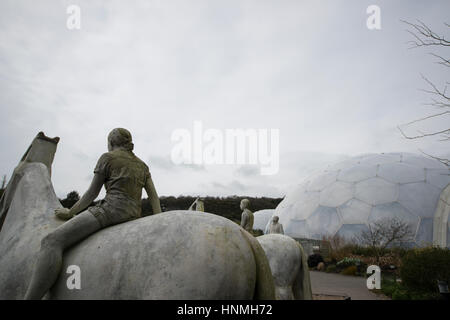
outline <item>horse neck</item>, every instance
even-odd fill
[[[14,200],[18,201],[17,197],[20,197],[22,201],[28,201],[32,200],[35,192],[38,194],[46,194],[48,197],[57,199],[55,194],[53,198],[54,192],[50,179],[51,175],[51,168],[59,139],[58,137],[52,139],[46,137],[41,131],[33,140],[15,169],[0,200],[0,233],[5,223],[7,215],[26,215],[28,212],[10,212],[10,207]],[[25,174],[29,177],[34,176],[37,181],[35,185],[31,188],[20,188],[22,179]],[[39,173],[42,169],[43,164],[48,171],[48,178],[44,172]],[[48,199],[53,205],[55,199]],[[40,192],[40,189],[45,189],[45,192]],[[8,219],[13,221],[17,219]]]

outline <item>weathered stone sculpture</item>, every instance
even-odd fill
[[[253,228],[254,218],[253,212],[249,210],[250,202],[248,199],[242,199],[240,205],[240,209],[243,210],[241,217],[241,227],[245,229],[246,231],[251,232]]]
[[[52,299],[275,299],[275,289],[268,260],[261,246],[256,239],[230,220],[213,214],[181,211],[172,211],[117,224],[100,230],[64,251],[61,270],[55,283],[47,296]],[[1,201],[3,210],[0,215],[4,221],[0,234],[0,299],[22,299],[30,283],[41,240],[64,222],[55,217],[54,210],[61,207],[53,189],[49,172],[58,141],[38,136],[27,154],[43,155],[43,157],[25,157],[28,161],[19,165],[15,172],[18,178]],[[81,273],[81,289],[68,289],[68,266],[78,266]]]
[[[267,299],[275,299],[273,281],[266,256],[257,241],[228,219],[207,213],[179,211],[171,211],[110,227],[98,232],[65,253],[63,271],[70,265],[78,265],[82,273],[81,290],[69,290],[66,285],[67,275],[62,274],[51,292],[51,298],[56,299],[252,299],[256,298]]]
[[[306,255],[301,245],[293,239],[287,236],[279,234],[268,234],[256,238],[263,248],[269,261],[270,266],[275,285],[276,300],[312,300],[312,295],[310,278]]]
[[[273,216],[271,221],[268,225],[265,231],[265,234],[284,234],[283,224],[279,223],[279,217],[277,216]]]
[[[51,176],[51,165],[53,161],[56,150],[57,143],[59,142],[59,137],[54,138],[52,139],[45,136],[43,132],[39,132],[23,156],[15,169],[3,195],[0,200],[0,231],[6,218],[6,215],[16,192],[17,188],[25,174],[27,166],[32,163],[39,163],[46,170],[49,177]]]
[[[141,207],[142,189],[146,189],[154,213],[161,213],[159,200],[147,165],[134,154],[131,132],[122,128],[115,128],[108,134],[108,151],[100,157],[94,170],[94,176],[90,186],[84,195],[69,209],[65,208],[55,209],[55,213],[58,217],[69,221],[51,231],[42,239],[39,253],[34,268],[32,277],[25,296],[26,299],[41,299],[52,286],[60,273],[63,262],[63,254],[66,249],[84,239],[95,232],[103,228],[135,219],[141,216]],[[106,190],[106,197],[95,206],[87,208],[96,198],[104,185]]]
[[[204,206],[204,202],[203,198],[197,198],[191,205],[188,209],[188,210],[192,211],[199,211],[203,212],[205,211]]]
[[[2,222],[0,232],[0,299],[22,299],[28,286],[36,256],[40,246],[41,239],[51,231],[56,228],[64,222],[54,216],[54,210],[61,207],[50,180],[51,167],[59,138],[50,139],[40,132],[33,141],[18,165],[15,169],[1,200],[1,218]]]

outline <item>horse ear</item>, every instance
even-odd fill
[[[37,135],[36,138],[44,140],[55,143],[55,145],[56,143],[57,145],[60,140],[60,138],[58,137],[51,138],[47,136],[46,136],[44,132],[40,131]]]

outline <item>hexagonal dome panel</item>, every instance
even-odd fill
[[[293,209],[295,212],[295,219],[307,219],[319,205],[319,199],[320,193],[318,192],[306,192],[300,197],[302,200],[297,202],[293,205]]]
[[[323,174],[318,176],[317,176],[310,180],[310,182],[307,187],[308,192],[309,191],[320,191],[331,184],[336,181],[337,177],[338,171],[334,171],[328,172],[328,171]]]
[[[310,238],[309,227],[308,229],[306,220],[291,220],[287,223],[281,222],[281,218],[280,221],[283,225],[283,226],[287,225],[284,228],[285,234],[289,234],[291,237],[298,238]]]
[[[416,167],[422,168],[433,169],[444,169],[448,170],[444,164],[440,162],[433,159],[427,158],[420,155],[408,154],[404,153],[402,157],[402,162],[406,164],[410,164]]]
[[[298,186],[292,190],[288,193],[283,201],[279,204],[278,208],[282,208],[287,207],[292,204],[296,203],[298,198],[301,197],[302,194],[306,192],[307,186],[309,183],[309,181],[304,181]]]
[[[366,231],[369,229],[368,228],[366,224],[343,224],[336,234],[336,235],[349,241],[353,241],[356,236],[359,235],[362,231]]]
[[[309,237],[320,240],[325,235],[336,234],[350,236],[359,232],[372,221],[386,217],[396,217],[407,221],[415,227],[415,240],[409,244],[412,246],[427,242],[432,238],[433,220],[439,195],[450,182],[450,171],[442,164],[436,160],[427,158],[421,155],[402,153],[391,153],[387,154],[366,154],[350,158],[327,166],[324,170],[315,172],[310,176],[296,189],[287,195],[275,210],[275,214],[279,216],[286,234],[296,237]],[[448,231],[450,241],[450,221]]]
[[[343,160],[342,160],[328,166],[330,167],[326,168],[330,171],[338,171],[343,169],[352,167],[360,163],[360,160],[364,158],[364,156],[357,156],[349,159]]]
[[[439,188],[435,187],[424,182],[418,183],[412,183],[408,184],[400,185],[399,197],[398,202],[403,206],[413,213],[421,217],[433,218],[435,209],[436,208],[441,191]]]
[[[391,202],[393,203],[382,204],[378,205],[373,208],[371,213],[369,217],[369,224],[372,222],[378,221],[382,219],[394,217],[399,219],[409,224],[412,232],[415,234],[419,220],[419,217],[411,213],[397,202]]]
[[[395,153],[391,153],[389,154],[376,154],[370,155],[366,157],[363,159],[361,159],[360,164],[369,165],[378,165],[387,163],[391,163],[400,162],[401,158],[401,154]]]
[[[320,197],[319,204],[325,206],[336,207],[342,205],[353,197],[353,191],[354,189],[353,184],[345,182],[338,181],[333,183],[329,186],[323,189],[320,193]]]
[[[448,169],[427,169],[425,170],[426,174],[426,182],[440,189],[444,188],[448,185],[449,181],[450,173]]]
[[[315,239],[319,239],[325,235],[334,235],[339,228],[341,223],[339,218],[337,212],[336,208],[327,207],[323,206],[319,206],[307,220],[307,228],[308,226],[310,236]]]
[[[390,182],[397,183],[405,183],[418,182],[425,181],[425,169],[420,167],[416,167],[411,165],[398,162],[400,163],[396,163],[380,164],[378,171],[378,176],[381,177]]]
[[[398,185],[392,183],[380,178],[371,178],[360,182],[356,184],[355,191],[355,198],[365,202],[372,205],[375,205],[392,202],[396,200],[398,196]]]
[[[415,240],[418,244],[426,246],[427,245],[431,245],[433,242],[433,219],[429,218],[424,218],[420,221]]]
[[[272,215],[275,211],[274,209],[264,209],[266,210],[261,210],[254,212],[254,220],[253,229],[258,229],[264,231],[267,224],[270,219],[271,219]]]
[[[370,212],[371,212],[372,206],[365,203],[357,199],[352,199],[347,202],[338,208],[338,213],[341,215],[342,223],[347,224],[356,224],[367,223]]]
[[[373,165],[369,166],[370,165],[362,165],[358,164],[351,167],[345,168],[341,170],[338,176],[338,180],[340,181],[351,182],[356,182],[364,180],[370,178],[375,177],[377,172],[377,166]]]

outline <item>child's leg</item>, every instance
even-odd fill
[[[89,211],[85,211],[66,222],[43,238],[41,242],[41,247],[29,286],[24,299],[41,299],[54,283],[59,275],[62,264],[62,259],[63,251],[70,246],[82,240],[101,228],[100,224],[94,216]]]

